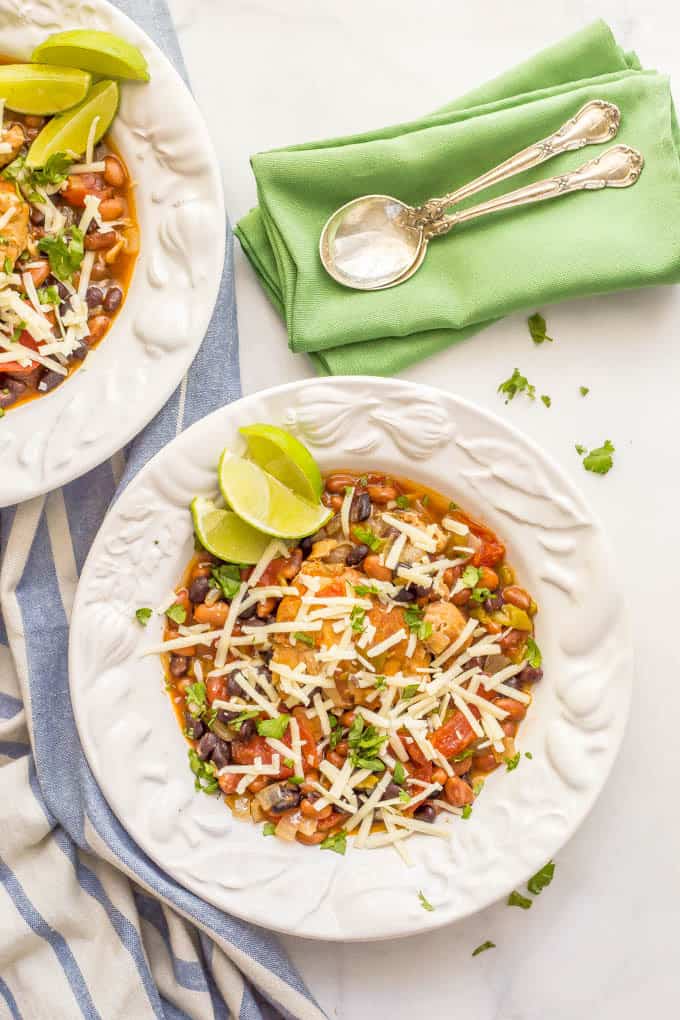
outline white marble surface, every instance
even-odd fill
[[[675,625],[680,546],[677,536],[680,334],[680,290],[669,288],[577,302],[546,310],[555,344],[534,349],[521,316],[511,317],[471,341],[410,369],[408,377],[441,385],[501,413],[537,439],[575,477],[609,527],[627,586],[636,635],[638,670],[631,720],[624,745],[606,790],[582,829],[558,857],[555,881],[527,913],[499,904],[473,919],[426,936],[377,944],[337,946],[286,938],[287,948],[329,1016],[349,1020],[378,1015],[403,1020],[417,1014],[439,1020],[465,1015],[473,1020],[638,1020],[641,1015],[674,1015],[680,994],[676,931],[680,904],[680,827],[676,779],[680,772],[680,746],[674,733],[680,660]],[[234,221],[256,201],[247,157],[254,151],[402,120],[429,110],[601,14],[610,21],[623,45],[637,49],[646,65],[661,68],[677,80],[680,99],[680,6],[667,0],[602,0],[596,10],[581,0],[464,3],[449,0],[289,0],[172,0],[192,81],[222,163],[227,206]],[[240,252],[236,253],[243,384],[246,392],[312,374],[306,360],[287,351],[284,331]],[[494,388],[516,365],[554,401],[551,410],[519,400],[505,408]],[[607,437],[617,445],[615,469],[604,479],[584,472],[574,451],[574,442],[598,445]],[[499,948],[472,959],[470,950],[489,937]],[[577,394],[580,383],[592,387],[585,401]]]

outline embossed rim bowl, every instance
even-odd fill
[[[175,879],[220,908],[261,925],[300,936],[332,940],[361,940],[400,936],[438,927],[484,908],[522,883],[557,853],[590,810],[610,770],[624,730],[631,689],[632,653],[624,607],[604,532],[573,483],[532,441],[493,415],[449,393],[399,380],[353,377],[292,383],[253,395],[211,414],[172,441],[131,482],[106,518],[84,567],[75,603],[70,644],[71,693],[78,728],[89,763],[114,812],[142,848]],[[221,800],[195,793],[185,745],[166,694],[158,656],[139,656],[162,638],[158,615],[145,630],[133,618],[136,607],[159,605],[178,581],[194,547],[188,505],[191,495],[216,491],[215,466],[223,445],[242,446],[236,429],[257,420],[285,425],[299,435],[324,468],[378,468],[417,479],[447,494],[494,527],[508,543],[510,561],[540,603],[536,635],[543,651],[545,674],[520,733],[519,747],[534,754],[513,771],[492,773],[469,821],[454,820],[452,841],[416,834],[408,845],[416,865],[408,869],[392,848],[356,851],[349,840],[346,856],[263,837],[260,827],[236,821]],[[418,890],[436,907],[432,913],[422,910]]]
[[[136,24],[104,0],[37,0],[29,5],[19,0],[5,0],[0,13],[1,51],[27,60],[33,48],[51,32],[80,26],[113,31],[140,47],[149,62],[150,84],[122,83],[120,109],[111,132],[135,180],[141,248],[127,298],[108,335],[77,372],[57,389],[9,412],[0,423],[0,507],[29,499],[79,477],[118,451],[150,421],[179,384],[204,338],[217,295],[224,260],[225,216],[220,173],[204,121],[187,87],[161,51]]]

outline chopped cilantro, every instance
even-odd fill
[[[476,604],[481,605],[485,600],[491,596],[491,592],[488,588],[482,587],[484,588],[474,588],[471,593],[470,597],[470,601]]]
[[[532,752],[528,751],[526,751],[524,757],[530,760],[534,759],[533,758],[533,756]]]
[[[591,450],[584,459],[583,462],[585,469],[594,473],[605,474],[612,468],[613,464],[612,454],[616,451],[610,440],[606,440],[602,447]]]
[[[550,885],[554,877],[555,865],[553,861],[550,861],[528,880],[527,887],[530,892],[534,895],[539,895],[543,889]]]
[[[590,391],[589,387],[583,386],[583,385],[579,387],[579,391],[582,396],[585,397]]]
[[[276,824],[272,822],[266,822],[263,827],[263,836],[271,836],[275,835],[276,829]]]
[[[529,898],[524,896],[514,889],[510,894],[507,901],[507,905],[520,907],[522,909],[527,910],[531,908],[533,902]]]
[[[362,716],[357,714],[352,724],[347,738],[350,750],[350,757],[353,765],[357,768],[368,769],[373,772],[384,772],[385,764],[378,756],[383,744],[387,740],[387,735],[381,735],[374,726],[366,724]]]
[[[409,509],[410,505],[409,497],[403,494],[397,496],[395,501],[397,506],[401,509]]]
[[[313,637],[309,634],[301,632],[293,632],[292,635],[295,641],[298,641],[310,647],[315,647],[315,641]]]
[[[353,531],[355,538],[361,543],[369,547],[373,552],[377,552],[383,545],[383,540],[376,535],[371,529],[355,525]]]
[[[335,750],[335,749],[342,739],[342,731],[339,726],[332,730],[329,739],[329,746],[331,750]]]
[[[397,761],[394,767],[393,774],[393,779],[396,784],[402,786],[406,778],[406,773],[405,769],[403,765],[400,761]]]
[[[211,573],[210,586],[221,590],[226,599],[233,599],[240,589],[241,585],[241,580],[240,569],[238,565],[229,563],[231,564],[223,564],[212,569]]]
[[[357,634],[363,632],[365,625],[365,610],[358,606],[353,606],[350,616],[351,630]]]
[[[421,499],[421,503],[425,508],[429,504],[430,498],[428,494],[424,494]]]
[[[186,610],[181,604],[175,603],[166,610],[165,615],[172,621],[178,624],[182,624],[185,623],[187,615]]]
[[[426,640],[432,633],[432,624],[424,619],[424,610],[415,603],[408,606],[404,611],[404,619],[410,631],[414,633],[421,640]]]
[[[405,803],[409,803],[411,799],[410,795],[403,789],[399,794],[399,799]]]
[[[464,804],[462,811],[462,818],[466,820],[471,816],[472,812],[472,808],[471,804]]]
[[[42,168],[34,169],[30,171],[31,177],[33,182],[38,185],[54,185],[63,183],[66,179],[70,168],[74,160],[69,155],[64,152],[58,152],[51,155],[47,160]]]
[[[518,369],[515,368],[511,377],[500,383],[496,391],[506,396],[505,403],[507,404],[519,393],[526,393],[530,400],[535,400],[535,386],[529,383],[526,377],[520,374]]]
[[[540,649],[532,637],[527,638],[525,653],[526,659],[529,665],[533,668],[539,668],[542,663],[542,655]]]
[[[274,738],[280,740],[282,739],[288,727],[290,720],[290,715],[284,714],[272,719],[267,719],[262,721],[257,724],[257,731],[260,736]]]
[[[8,275],[12,273],[13,268],[13,264],[12,260],[8,257],[6,257],[3,264],[4,272]]]
[[[3,418],[5,415],[5,410],[2,408],[0,408],[0,418]]]
[[[345,830],[340,830],[339,832],[327,836],[320,845],[320,849],[325,850],[330,850],[341,855],[344,855],[346,851],[346,834]]]
[[[188,685],[185,691],[185,696],[188,710],[192,717],[197,719],[201,717],[208,707],[207,702],[207,696],[205,683],[200,682],[196,682]]]
[[[335,729],[339,724],[338,718],[334,715],[329,713],[328,718],[331,729]]]
[[[465,568],[461,576],[460,580],[463,587],[474,589],[478,584],[481,574],[480,569],[471,565]]]
[[[10,181],[15,182],[19,179],[25,168],[25,156],[18,156],[3,169],[0,175],[3,178]]]
[[[286,767],[290,768],[294,768],[294,764],[295,764],[293,759],[286,757],[288,758],[284,758],[283,763]]]
[[[587,447],[584,446],[580,444],[575,444],[575,448],[577,452],[579,455],[583,455],[587,451]]]
[[[475,798],[479,795],[484,786],[484,779],[480,779],[473,783],[473,791]]]
[[[366,486],[368,483],[367,475],[361,475],[358,481],[358,484],[362,486]]]
[[[547,335],[547,325],[544,317],[538,313],[534,313],[527,321],[531,337],[535,344],[540,344],[546,341],[553,342],[553,338]]]
[[[448,512],[452,512],[456,511],[460,509],[458,504],[454,501],[450,501],[448,507]]]
[[[152,615],[152,609],[148,607],[142,607],[137,609],[135,613],[135,617],[140,624],[145,627],[150,619]]]
[[[211,762],[202,762],[195,749],[191,748],[188,752],[190,767],[195,777],[194,785],[197,791],[201,791],[207,794],[213,794],[218,791],[219,785],[216,774],[217,770],[216,766]]]
[[[247,710],[237,716],[229,721],[228,725],[233,728],[238,728],[243,722],[261,715],[259,710]]]
[[[84,247],[83,232],[77,227],[73,226],[69,228],[70,239],[66,239],[63,232],[54,237],[46,236],[37,241],[39,250],[47,254],[52,273],[61,280],[69,280],[73,273],[79,269],[84,256]]]
[[[420,889],[418,892],[418,896],[421,906],[427,911],[431,912],[435,910],[434,906],[428,901],[423,892]]]
[[[473,950],[472,955],[473,957],[479,955],[479,954],[492,948],[496,948],[496,944],[489,940],[487,940],[481,944]]]
[[[376,676],[374,686],[376,690],[385,690],[387,686],[386,682],[386,678],[383,676]]]
[[[549,395],[543,394],[540,397],[540,398],[543,404],[548,408],[550,408],[551,404],[551,398]]]
[[[40,288],[37,292],[40,304],[45,305],[58,305],[62,302],[56,285],[51,285],[49,286]]]
[[[504,758],[506,765],[506,769],[508,772],[516,769],[519,763],[520,759],[520,752],[516,752],[516,754],[509,758]]]
[[[459,762],[464,760],[470,757],[474,754],[474,748],[468,748],[457,755],[450,760],[454,762]]]
[[[299,776],[295,775],[291,777],[286,781],[295,785],[301,785],[305,780],[304,776]]]
[[[380,594],[380,589],[375,585],[358,584],[353,586],[355,593],[360,596],[363,596],[371,594],[377,595]]]
[[[420,686],[417,682],[413,684],[410,684],[403,688],[401,696],[401,700],[408,700],[413,698],[418,691]]]

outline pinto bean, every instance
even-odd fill
[[[516,735],[518,728],[518,723],[512,719],[506,719],[500,724],[503,731],[506,736],[512,738]]]
[[[336,511],[336,512],[340,510],[343,504],[344,500],[344,496],[338,494],[334,494],[330,496],[329,503],[330,508]]]
[[[380,505],[384,505],[396,499],[397,491],[395,487],[387,483],[382,484],[369,484],[367,488],[369,497],[372,502]]]
[[[96,251],[112,249],[119,239],[117,232],[114,230],[104,232],[100,231],[87,234],[84,240],[84,246],[86,250],[91,250]]]
[[[480,575],[478,585],[478,587],[487,588],[492,591],[498,587],[499,583],[499,579],[497,574],[491,567],[483,566],[479,568]]]
[[[30,274],[36,287],[40,287],[47,279],[50,274],[50,267],[48,261],[45,261],[32,267],[27,270]]]
[[[523,589],[516,585],[512,585],[503,588],[503,597],[505,601],[526,612],[530,610],[532,601],[530,595]]]
[[[103,259],[97,258],[92,268],[91,275],[91,279],[95,281],[100,281],[106,279],[109,275],[109,267],[104,263]]]
[[[125,184],[127,177],[125,169],[120,160],[115,155],[106,155],[105,160],[104,179],[106,183],[112,187],[120,188]]]
[[[324,831],[312,833],[311,835],[306,835],[301,832],[296,832],[296,840],[304,845],[320,845],[326,837],[326,836]]]
[[[121,218],[124,212],[125,206],[123,199],[117,195],[113,197],[105,199],[100,203],[99,210],[101,217],[104,221],[109,221]]]
[[[461,606],[465,605],[469,602],[471,595],[471,589],[465,588],[455,594],[452,598],[452,602],[457,606]]]
[[[355,484],[355,479],[350,475],[346,473],[337,473],[327,477],[325,487],[327,492],[333,494],[338,493],[344,495],[345,488]]]
[[[111,321],[109,317],[105,315],[97,315],[88,318],[89,339],[89,343],[93,344],[99,341],[108,329]]]
[[[381,563],[377,555],[373,554],[366,556],[363,562],[363,569],[367,576],[379,580],[390,581],[392,578],[392,571]]]
[[[444,789],[444,794],[445,798],[452,806],[461,807],[467,804],[471,804],[474,799],[474,794],[469,784],[459,777],[455,776],[447,779]]]
[[[229,605],[225,602],[218,602],[211,606],[206,606],[205,604],[197,605],[194,610],[194,620],[198,623],[207,623],[213,628],[219,628],[224,626],[229,610]]]
[[[512,698],[506,697],[496,698],[494,702],[497,707],[507,712],[509,717],[514,720],[520,720],[524,718],[527,709],[525,705]]]
[[[486,773],[492,771],[498,767],[499,763],[492,752],[484,752],[474,756],[473,762],[475,770]]]

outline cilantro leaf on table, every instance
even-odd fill
[[[492,948],[496,948],[496,944],[489,940],[487,940],[481,944],[474,949],[471,955],[474,957],[485,951],[486,951]]]
[[[418,896],[420,903],[424,910],[431,912],[435,910],[434,906],[428,901],[423,892],[420,889],[418,892]]]
[[[514,889],[510,894],[507,901],[507,906],[516,906],[526,910],[530,909],[532,905],[532,901]]]
[[[518,393],[525,393],[529,399],[535,400],[535,386],[529,383],[526,377],[520,374],[518,369],[514,368],[512,376],[499,384],[497,391],[506,397],[505,402],[507,405]]]
[[[137,620],[142,626],[146,627],[152,615],[152,609],[148,607],[141,607],[135,611],[135,616]]]
[[[577,453],[581,456],[587,451],[587,447],[582,445],[583,444],[575,444],[575,448]]]
[[[516,752],[512,757],[507,757],[503,759],[506,764],[506,771],[510,772],[517,768],[521,757],[520,752]]]
[[[272,822],[266,822],[263,827],[263,836],[271,836],[275,835],[276,829],[276,824]]]
[[[583,385],[579,387],[580,394],[584,397],[587,396],[587,395],[590,391],[589,387],[583,386]]]
[[[534,895],[539,895],[543,889],[550,885],[554,877],[555,865],[554,861],[550,861],[528,880],[527,887],[530,892]]]
[[[546,394],[542,394],[540,398],[542,402],[547,408],[551,408],[551,398],[550,396]]]
[[[547,335],[547,325],[544,317],[540,313],[536,312],[528,318],[527,322],[532,340],[538,345],[546,341],[553,342],[553,338]]]
[[[613,459],[612,455],[616,450],[610,440],[606,440],[602,447],[593,449],[587,454],[583,461],[584,468],[592,473],[605,474],[613,467]]]

